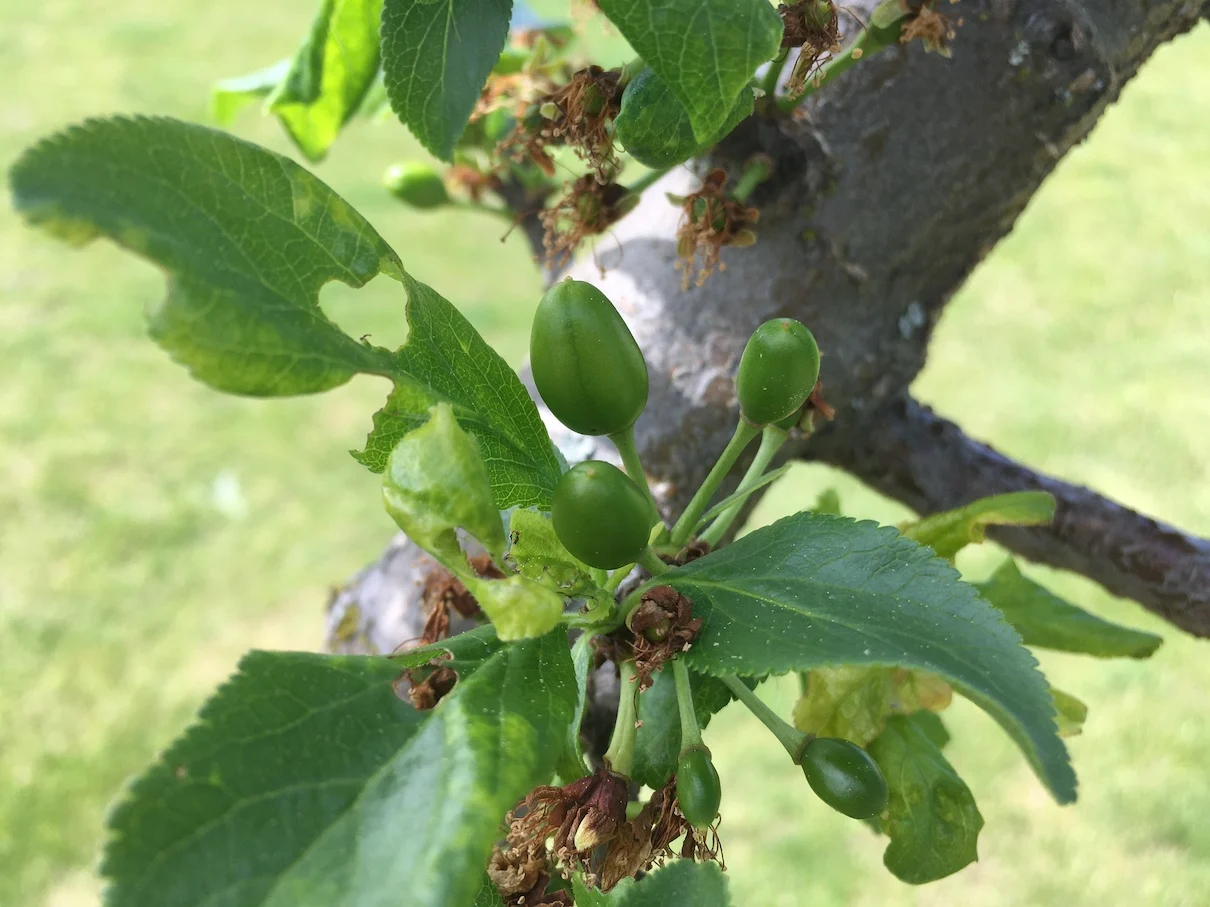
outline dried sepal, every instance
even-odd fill
[[[544,242],[547,266],[553,268],[562,267],[587,237],[601,234],[632,209],[637,200],[625,187],[611,180],[601,182],[597,175],[589,173],[571,182],[557,203],[538,214],[544,229]]]
[[[707,174],[699,190],[685,197],[682,207],[683,214],[677,234],[678,269],[683,270],[682,285],[686,289],[693,283],[700,287],[716,270],[724,270],[725,266],[720,260],[720,251],[724,246],[735,245],[747,246],[755,242],[755,235],[750,228],[759,220],[759,210],[725,195],[727,173],[720,168]]]
[[[787,91],[792,97],[801,94],[809,81],[817,75],[820,69],[832,56],[840,51],[840,40],[838,11],[832,0],[800,0],[792,5],[781,4],[777,10],[784,23],[782,46],[788,48],[801,48],[787,83]]]

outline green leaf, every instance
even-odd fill
[[[921,711],[911,714],[911,724],[928,738],[938,749],[942,749],[951,741],[951,736],[942,719],[937,713],[929,711]]]
[[[488,877],[485,875],[481,881],[479,891],[470,907],[508,907],[496,887]]]
[[[46,139],[21,156],[10,175],[15,207],[33,224],[78,246],[103,235],[167,271],[169,296],[149,313],[151,336],[200,380],[222,391],[255,396],[284,396],[318,392],[344,384],[357,372],[391,377],[396,386],[359,460],[380,472],[397,440],[426,421],[434,403],[450,402],[459,421],[481,444],[498,508],[548,505],[560,472],[556,455],[536,408],[518,378],[449,302],[405,273],[397,256],[361,215],[312,174],[285,157],[211,129],[164,118],[116,118],[88,122]],[[334,279],[358,288],[381,272],[400,280],[407,291],[408,343],[397,353],[351,338],[325,316],[318,304],[319,289]]]
[[[1059,803],[1075,800],[1075,779],[1065,747],[1056,734],[1048,685],[1014,631],[959,576],[952,566],[891,528],[805,511],[758,530],[726,547],[659,577],[692,599],[695,615],[704,621],[699,637],[686,656],[689,667],[717,675],[752,675],[843,664],[896,666],[939,674],[993,716],[1013,738]]]
[[[1014,561],[1010,559],[1004,562],[987,581],[975,585],[985,599],[1002,612],[1005,618],[1020,634],[1027,645],[1094,656],[1146,658],[1153,654],[1163,641],[1161,636],[1124,627],[1104,620],[1060,598],[1042,586],[1022,574]]]
[[[515,506],[549,509],[554,489],[563,470],[536,407],[515,373],[457,310],[433,290],[404,274],[403,280],[408,292],[408,342],[394,354],[392,368],[399,378],[383,409],[374,416],[374,426],[364,449],[353,456],[374,472],[382,472],[392,449],[403,436],[427,420],[428,408],[444,399],[452,403],[459,423],[476,437],[491,478],[496,505],[501,511]]]
[[[1083,727],[1087,717],[1088,709],[1086,704],[1076,697],[1052,687],[1051,693],[1056,713],[1056,719],[1060,736],[1065,737],[1077,736],[1082,733]]]
[[[572,646],[571,654],[576,687],[576,701],[572,720],[569,726],[564,748],[565,761],[561,763],[560,774],[565,782],[587,775],[580,738],[580,732],[586,705],[588,678],[593,666],[595,652],[591,644],[593,635],[585,631]]]
[[[451,160],[454,147],[465,127],[489,75],[506,43],[512,3],[508,0],[384,0],[381,33],[385,85],[394,111],[427,150],[443,160]]]
[[[572,881],[576,907],[731,907],[726,877],[714,862],[696,863],[684,860],[678,860],[646,876],[637,882],[627,879],[608,892],[587,887],[577,875]]]
[[[807,673],[806,693],[795,704],[792,721],[798,730],[818,736],[845,738],[863,747],[880,734],[892,714],[908,714],[921,710],[940,710],[949,706],[953,693],[948,683],[936,675],[897,668],[857,666],[815,668]]]
[[[257,71],[240,76],[218,81],[212,90],[211,101],[212,114],[219,125],[226,126],[232,122],[239,111],[249,103],[268,97],[287,75],[293,63],[292,59],[287,58]]]
[[[539,582],[568,596],[574,596],[590,588],[594,583],[587,567],[566,550],[555,533],[550,519],[543,514],[526,510],[516,510],[510,515],[509,532],[510,545],[506,559],[522,575],[529,579]]]
[[[716,144],[752,113],[754,108],[754,96],[751,88],[745,86],[735,101],[725,122],[704,143],[695,136],[688,111],[672,93],[665,82],[649,68],[644,68],[629,84],[623,94],[619,113],[615,120],[615,136],[627,152],[638,162],[654,169],[668,168],[696,156]]]
[[[884,854],[884,864],[897,878],[913,884],[922,884],[948,876],[977,860],[977,838],[984,823],[970,791],[926,732],[918,726],[914,717],[894,717],[869,749],[887,779],[890,795],[887,817],[882,824],[891,841]]]
[[[715,139],[734,114],[736,101],[760,64],[772,58],[781,46],[782,22],[767,0],[599,0],[600,8],[687,111],[693,134],[702,144]]]
[[[870,26],[875,29],[886,29],[903,19],[909,14],[910,10],[899,0],[884,0],[872,12],[870,20]]]
[[[1009,493],[982,498],[960,508],[929,516],[901,528],[904,535],[931,548],[940,556],[951,560],[967,544],[985,541],[987,527],[992,525],[1015,526],[1046,525],[1054,519],[1055,502],[1050,493],[1027,491]]]
[[[634,761],[631,776],[641,784],[654,788],[662,786],[675,771],[681,747],[681,733],[678,702],[672,670],[660,670],[653,676],[653,685],[639,696],[638,716],[642,723],[636,732]],[[713,715],[729,703],[733,697],[725,685],[717,678],[690,671],[692,696],[699,726],[704,729]]]
[[[486,624],[429,645],[406,650],[390,657],[397,670],[405,670],[426,665],[434,661],[439,661],[463,674],[475,670],[504,647],[504,643],[497,635],[495,628],[491,624]]]
[[[497,559],[503,556],[506,544],[502,520],[493,503],[491,485],[484,462],[475,439],[458,425],[449,403],[440,403],[431,409],[429,421],[404,436],[394,448],[383,476],[383,498],[387,511],[409,538],[441,560],[441,553],[451,551],[456,558],[465,561],[455,533],[458,528],[465,529]]]
[[[270,111],[276,114],[300,150],[312,161],[321,160],[347,121],[357,113],[377,76],[380,62],[378,33],[383,0],[324,0],[310,33],[294,58],[288,72],[268,101]]]
[[[391,686],[399,667],[392,659],[253,652],[241,661],[239,673],[203,708],[199,721],[139,780],[111,818],[112,836],[103,862],[111,907],[166,905],[177,907],[330,907],[334,904],[383,905],[400,903],[400,891],[410,907],[447,907],[474,902],[503,816],[526,793],[549,778],[574,705],[574,685],[564,632],[506,647],[481,664],[432,710],[418,713],[396,697]]]

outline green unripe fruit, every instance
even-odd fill
[[[803,772],[813,791],[830,807],[852,818],[865,819],[879,814],[887,807],[889,794],[886,781],[878,765],[865,750],[848,740],[818,737],[811,740],[805,748],[802,760]]]
[[[530,343],[531,370],[537,390],[553,414],[571,430],[587,435],[611,435],[631,428],[647,404],[648,374],[644,357],[626,325],[608,298],[591,284],[568,279],[553,285],[541,299],[533,321]]]
[[[442,178],[432,167],[424,163],[415,161],[408,161],[390,166],[384,175],[384,184],[395,197],[413,207],[421,209],[431,209],[448,204],[450,200]]]
[[[701,829],[711,825],[718,813],[721,800],[721,782],[708,751],[703,745],[687,747],[679,756],[676,775],[677,798],[682,813],[692,826]]]
[[[552,504],[552,522],[556,535],[571,554],[587,565],[602,569],[611,569],[635,562],[647,545],[651,530],[657,518],[651,505],[641,489],[624,473],[607,462],[590,460],[579,463],[562,476],[555,489]]]
[[[742,355],[736,378],[736,389],[742,415],[751,423],[761,426],[784,419],[802,406],[818,380],[820,359],[818,347],[812,334],[801,322],[787,318],[778,318],[766,322],[758,327],[749,340]]]

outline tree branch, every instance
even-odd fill
[[[1050,492],[1057,501],[1056,518],[1050,527],[992,529],[993,538],[1030,560],[1082,574],[1114,594],[1130,598],[1193,635],[1210,638],[1210,541],[1192,536],[1122,506],[1091,490],[1036,472],[964,434],[960,428],[909,397],[903,397],[840,432],[823,432],[810,447],[811,458],[840,466],[874,488],[924,514],[955,508],[983,496],[1011,491],[1036,489]]]

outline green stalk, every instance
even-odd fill
[[[782,48],[769,64],[768,68],[758,86],[765,96],[771,98],[775,96],[779,81],[784,68],[784,64],[789,52],[789,48]]]
[[[780,112],[789,113],[820,88],[850,68],[863,57],[867,57],[887,47],[898,43],[900,29],[897,24],[894,28],[879,29],[876,35],[872,29],[867,28],[856,38],[852,44],[834,57],[806,84],[802,93],[796,96],[786,95],[777,99],[777,107]]]
[[[761,430],[741,417],[734,434],[712,469],[683,512],[671,531],[670,542],[678,548],[686,542],[710,501],[735,461],[751,441]]]
[[[737,488],[737,493],[746,491],[756,485],[777,452],[790,435],[773,423],[763,428],[760,445],[752,462]],[[721,514],[714,521],[699,537],[703,541],[715,547],[743,507],[743,501],[738,501]]]
[[[620,688],[618,711],[609,747],[604,756],[605,762],[613,771],[629,777],[632,771],[636,737],[637,704],[638,688],[634,681],[635,667],[633,661],[628,660],[619,664],[620,678]]]
[[[763,154],[754,157],[746,163],[736,187],[730,194],[736,200],[742,202],[746,200],[760,183],[767,179],[772,172],[773,164],[768,156]]]
[[[725,676],[720,679],[729,689],[776,737],[797,764],[801,758],[802,753],[812,736],[799,731],[776,715],[759,697],[735,676]]]
[[[661,560],[650,546],[642,552],[639,558],[639,562],[648,572],[653,577],[659,576],[670,571],[671,568]]]
[[[654,509],[658,513],[658,506],[651,491],[634,439],[633,426],[624,431],[608,436],[618,450],[627,474],[643,491]]]
[[[702,744],[700,729],[692,699],[692,694],[688,670],[682,658],[677,658],[672,662],[681,724],[681,752],[689,747]]]
[[[629,564],[622,567],[618,568],[611,573],[608,580],[604,586],[605,592],[614,593],[621,583],[631,572],[637,564]]]
[[[663,169],[651,170],[636,179],[627,189],[628,193],[633,194],[640,194],[668,173],[671,168],[661,168]]]

